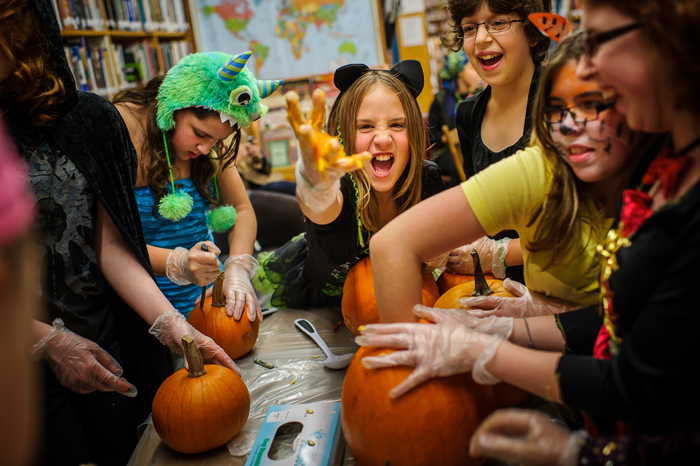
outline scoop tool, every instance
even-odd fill
[[[339,356],[334,354],[329,348],[325,342],[318,333],[313,325],[307,319],[296,319],[294,322],[297,327],[304,333],[313,339],[316,344],[323,350],[327,357],[328,358],[321,362],[327,367],[333,369],[341,369],[347,367],[350,363],[355,353],[351,353]]]

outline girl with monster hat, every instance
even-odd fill
[[[301,208],[306,217],[306,232],[260,260],[261,267],[253,282],[262,292],[271,293],[271,304],[280,307],[340,306],[345,278],[350,268],[367,255],[369,238],[401,212],[444,188],[439,170],[435,164],[424,160],[426,131],[416,99],[423,87],[423,73],[419,61],[407,60],[398,63],[390,70],[373,70],[362,64],[346,65],[336,70],[333,81],[341,93],[334,103],[328,121],[328,132],[338,138],[332,138],[322,131],[325,118],[325,95],[321,90],[314,91],[311,115],[305,123],[298,105],[298,96],[294,93],[287,93],[288,117],[300,141],[301,157],[296,166],[297,196]]]
[[[263,319],[250,279],[257,271],[257,263],[252,255],[256,232],[256,220],[243,183],[236,169],[230,167],[238,152],[242,130],[268,110],[260,101],[279,87],[282,81],[258,81],[244,65],[253,52],[245,52],[235,56],[214,52],[192,54],[184,58],[163,77],[155,77],[141,87],[121,92],[113,100],[126,123],[139,158],[136,195],[150,257],[158,284],[171,302],[186,316],[200,296],[201,287],[212,284],[222,267],[217,258],[220,251],[213,242],[212,230],[227,233],[231,252],[223,266],[226,276],[224,287],[227,314],[239,320],[245,308],[249,320]],[[233,134],[230,146],[226,147],[223,142]]]
[[[148,416],[157,389],[173,368],[165,346],[182,354],[181,337],[187,333],[195,339],[206,360],[238,370],[234,363],[216,343],[191,327],[163,295],[153,279],[134,194],[136,175],[136,154],[121,116],[110,102],[92,93],[77,91],[65,54],[51,0],[5,0],[0,9],[0,24],[13,26],[0,28],[0,110],[5,116],[13,141],[26,164],[28,182],[36,202],[38,233],[33,237],[44,277],[33,277],[30,287],[45,300],[46,314],[32,323],[32,354],[43,374],[41,409],[44,413],[36,464],[69,465],[92,463],[103,465],[125,465],[138,441],[137,428]]]

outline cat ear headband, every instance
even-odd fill
[[[265,114],[268,108],[260,101],[281,86],[283,80],[259,81],[245,66],[252,53],[249,51],[233,56],[220,52],[198,53],[191,54],[185,57],[169,70],[160,87],[157,97],[157,124],[163,133],[166,156],[170,172],[170,184],[173,191],[160,199],[158,213],[164,218],[173,221],[178,221],[188,215],[192,208],[193,200],[186,192],[176,192],[174,182],[165,132],[175,128],[174,112],[181,109],[196,107],[208,109],[219,113],[222,123],[227,122],[237,132]],[[207,212],[207,224],[213,231],[226,232],[235,222],[235,209],[230,206],[224,206]],[[220,204],[218,189],[214,176],[214,188],[217,200]]]
[[[338,68],[334,74],[334,84],[340,90],[341,94],[351,87],[351,85],[363,75],[371,71],[389,73],[394,75],[407,85],[409,91],[415,99],[418,97],[422,91],[424,86],[424,77],[422,67],[419,61],[410,59],[401,61],[394,65],[390,70],[376,69],[370,69],[366,64],[349,64]]]

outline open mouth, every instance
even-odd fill
[[[501,59],[503,55],[501,54],[488,54],[490,55],[485,55],[481,56],[478,58],[481,63],[485,66],[488,67],[493,66],[498,63]]]
[[[571,163],[580,163],[586,161],[595,149],[585,146],[578,145],[565,148]]]
[[[390,172],[392,168],[394,163],[394,159],[393,155],[387,154],[381,154],[373,157],[370,163],[374,172],[376,176],[381,177],[387,176]]]

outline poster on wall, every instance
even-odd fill
[[[374,68],[383,63],[383,46],[378,24],[378,14],[376,0],[194,0],[202,52],[220,51],[234,55],[249,50],[254,51],[246,66],[260,79],[291,79],[331,73],[339,66],[349,63],[364,63]]]

